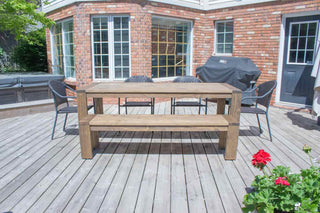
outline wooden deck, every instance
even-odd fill
[[[218,138],[215,132],[176,133],[164,132],[106,132],[100,135],[101,146],[96,151],[92,160],[81,160],[76,114],[70,115],[66,133],[62,132],[63,116],[59,117],[55,138],[52,142],[50,138],[54,116],[54,112],[42,113],[0,120],[0,212],[68,212],[174,212],[232,212],[241,212],[242,200],[255,175],[261,173],[251,165],[252,154],[263,148],[272,155],[271,166],[284,165],[291,167],[292,173],[309,166],[308,156],[301,150],[304,143],[313,147],[312,157],[318,157],[320,153],[320,128],[309,114],[274,108],[270,108],[270,119],[274,142],[270,142],[264,116],[261,120],[264,132],[260,137],[255,115],[241,115],[241,121],[237,160],[233,161],[225,161],[222,152],[218,150]],[[170,114],[170,102],[156,103],[155,112],[159,114]],[[150,108],[130,108],[129,112],[136,114],[150,113]],[[197,108],[177,108],[177,114],[186,113],[197,113]],[[117,106],[105,105],[105,113],[117,113]],[[215,104],[209,103],[209,114],[215,114]]]

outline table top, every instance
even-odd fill
[[[110,83],[101,83],[95,84],[84,90],[88,94],[117,94],[119,95],[124,94],[128,95],[129,94],[181,94],[181,95],[186,94],[231,94],[234,92],[240,92],[242,91],[228,84],[224,83],[171,83],[173,82],[167,83],[133,83],[114,82]]]

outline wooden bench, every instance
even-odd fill
[[[237,140],[228,140],[231,141],[236,141],[235,144],[229,144],[226,146],[227,137],[238,137],[238,128],[239,124],[229,115],[119,115],[97,114],[95,115],[88,115],[79,121],[80,129],[80,138],[82,158],[92,159],[93,155],[91,150],[99,146],[99,139],[98,132],[101,131],[219,131],[219,148],[225,149],[225,160],[234,160],[237,147]]]

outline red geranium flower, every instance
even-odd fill
[[[259,150],[256,154],[253,155],[252,164],[254,166],[260,169],[260,170],[264,168],[264,166],[268,163],[266,162],[271,161],[270,156],[271,155],[263,150]]]
[[[279,177],[275,180],[275,184],[277,185],[281,184],[279,185],[284,185],[289,186],[290,184],[286,179],[286,177]]]

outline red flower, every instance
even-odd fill
[[[275,184],[277,185],[281,184],[279,185],[284,185],[289,186],[290,184],[286,179],[286,177],[279,177],[275,180]]]
[[[252,164],[254,166],[260,169],[261,170],[266,165],[268,161],[271,161],[270,156],[271,155],[263,150],[259,150],[256,154],[253,155]]]

